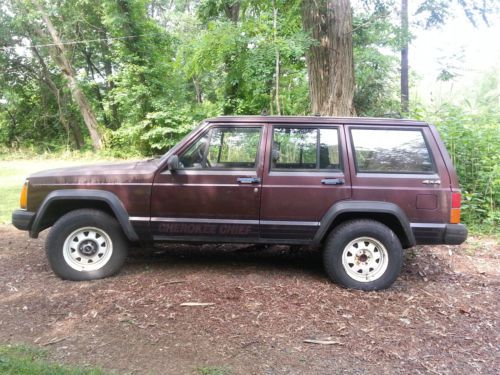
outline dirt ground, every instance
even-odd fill
[[[89,282],[62,281],[51,273],[43,251],[44,234],[39,240],[28,239],[26,234],[8,226],[0,226],[0,343],[21,343],[48,348],[51,359],[64,363],[98,366],[118,373],[157,374],[195,374],[212,366],[231,374],[498,374],[500,366],[500,245],[492,238],[472,239],[460,247],[421,247],[407,252],[405,267],[400,278],[389,291],[366,293],[342,289],[326,280],[319,254],[310,250],[292,250],[283,246],[257,251],[253,247],[231,246],[172,246],[133,254],[122,272],[117,277]],[[206,306],[180,306],[190,302],[210,303]],[[310,339],[327,341],[330,345],[306,343]]]

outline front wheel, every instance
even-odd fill
[[[400,274],[403,261],[403,253],[401,244],[394,232],[382,223],[372,220],[355,220],[343,223],[333,230],[326,241],[323,254],[324,266],[329,277],[335,282],[347,288],[358,289],[367,291],[384,289],[390,287]]]
[[[68,213],[60,218],[51,229],[46,241],[46,253],[50,264],[54,272],[61,278],[71,280],[89,280],[103,278],[117,273],[121,268],[126,258],[127,252],[127,242],[119,224],[114,218],[101,211],[89,209],[79,209]]]

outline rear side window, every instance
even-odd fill
[[[392,173],[432,173],[434,169],[430,153],[421,130],[376,129],[351,129],[352,141],[354,149],[356,166],[356,171],[361,172]]]
[[[338,129],[308,128],[275,127],[273,131],[272,169],[299,170],[339,170],[340,166]]]

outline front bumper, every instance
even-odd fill
[[[12,223],[17,229],[24,230],[30,230],[35,214],[34,212],[27,211],[25,210],[19,209],[12,212]]]
[[[458,245],[463,243],[467,239],[468,231],[464,224],[445,224],[423,223],[412,223],[411,226],[417,245],[431,245],[435,244]]]

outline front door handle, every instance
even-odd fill
[[[342,178],[335,178],[333,179],[325,179],[321,180],[321,183],[325,185],[341,185],[345,183],[345,180]]]
[[[260,178],[252,177],[246,178],[248,177],[241,177],[237,179],[237,182],[241,184],[256,184],[261,182]]]

